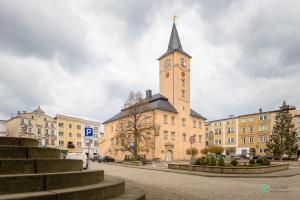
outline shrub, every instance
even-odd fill
[[[213,145],[208,148],[208,152],[218,154],[220,154],[224,152],[224,148],[220,146]]]
[[[218,166],[225,166],[225,162],[223,158],[220,158],[218,161]]]
[[[126,155],[125,154],[124,161],[128,161],[128,156]]]
[[[200,162],[201,158],[197,158],[194,162],[193,164],[196,165],[200,165]]]
[[[214,166],[218,163],[217,162],[215,158],[216,157],[213,157],[209,158],[209,160],[208,165],[213,166]]]
[[[262,161],[262,163],[260,164],[265,165],[270,165],[271,163],[271,161],[265,157],[261,159]]]
[[[238,161],[235,159],[231,161],[231,165],[236,166],[238,165]]]
[[[256,161],[257,164],[262,164],[262,159],[260,158],[259,157]]]
[[[249,164],[251,165],[255,165],[255,160],[254,159],[250,159]]]
[[[203,157],[196,159],[197,160],[193,163],[196,165],[207,165],[208,163],[207,158],[203,156]]]

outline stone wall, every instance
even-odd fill
[[[262,166],[258,167],[256,166],[252,167],[242,166],[234,167],[230,167],[224,166],[226,167],[212,166],[204,166],[196,165],[176,164],[168,164],[168,168],[170,169],[189,170],[203,172],[217,173],[232,174],[260,174],[267,173],[289,169],[289,164],[273,164],[269,166]]]

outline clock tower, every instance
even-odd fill
[[[160,90],[160,94],[168,98],[168,100],[175,108],[178,112],[183,113],[190,114],[190,62],[191,56],[186,53],[183,49],[179,38],[176,26],[174,21],[172,29],[168,47],[167,52],[162,55],[159,59]]]

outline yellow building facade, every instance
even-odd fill
[[[90,151],[91,155],[93,154],[97,154],[99,153],[99,149],[100,129],[100,122],[92,121],[80,118],[62,115],[57,114],[55,118],[57,120],[58,130],[58,138],[59,148],[62,149],[67,150],[70,152],[82,152],[86,153],[88,152],[88,148],[85,143],[84,138],[84,130],[86,127],[91,128],[93,128],[93,132],[94,136],[93,140],[90,146]]]
[[[45,114],[45,112],[38,105],[38,108],[32,112],[28,112],[24,111],[23,112],[19,111],[17,115],[6,121],[5,123],[7,135],[13,137],[27,137],[37,139],[39,142],[39,146],[43,146],[56,147],[58,146],[57,133],[57,124],[55,119]]]
[[[145,113],[151,121],[157,128],[149,134],[153,137],[149,137],[153,140],[153,147],[149,151],[145,153],[147,159],[156,159],[169,161],[174,160],[189,160],[191,156],[187,154],[187,150],[191,148],[189,140],[190,136],[195,136],[196,140],[193,146],[199,151],[205,147],[205,118],[192,109],[190,105],[190,62],[191,56],[184,52],[181,45],[175,24],[174,22],[172,30],[167,52],[159,58],[159,79],[160,81],[159,94],[152,95],[151,90],[147,91],[145,100],[148,104],[151,111]],[[114,139],[117,133],[117,127],[123,119],[124,110],[120,110],[122,111],[105,122],[104,123],[104,134],[103,138],[100,142],[100,149],[101,155],[109,155],[119,160],[123,160],[126,155],[130,155],[130,152],[122,151],[117,151],[116,144],[119,142]]]
[[[276,115],[280,110],[276,110],[264,112],[260,109],[259,112],[255,113],[247,114],[229,118],[211,121],[206,124],[206,145],[212,144],[224,147],[224,154],[229,155],[243,155],[248,157],[251,155],[259,155],[261,156],[266,155],[267,150],[267,142],[269,141],[275,121]],[[296,108],[291,108],[290,112],[293,116],[297,116],[296,115]],[[296,117],[293,119],[296,123]]]

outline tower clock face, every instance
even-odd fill
[[[170,77],[169,76],[169,72],[168,72],[165,74],[166,78]]]

